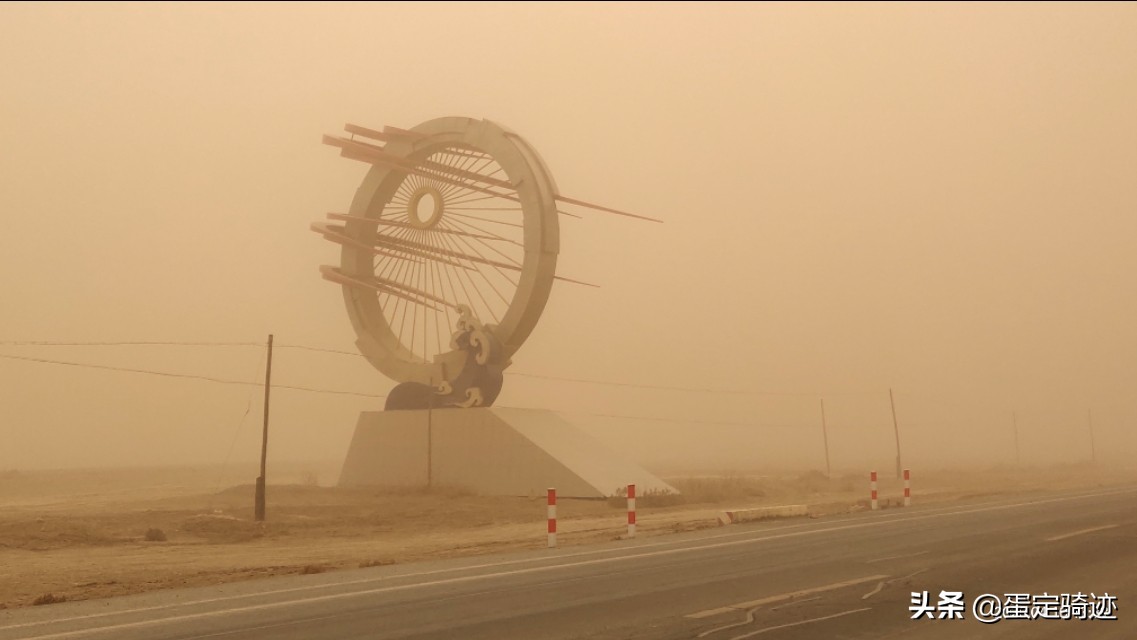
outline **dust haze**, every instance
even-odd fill
[[[106,5],[29,3],[0,6],[0,308],[1,470],[218,463],[253,466],[259,454],[264,349],[254,347],[32,346],[20,342],[264,342],[356,351],[339,287],[320,279],[317,266],[338,261],[336,248],[307,230],[309,222],[346,209],[365,170],[319,142],[346,122],[407,127],[445,114],[493,119],[519,132],[542,153],[563,194],[666,220],[662,226],[593,213],[561,221],[560,274],[602,285],[598,290],[559,282],[534,333],[513,359],[499,405],[551,408],[656,469],[823,467],[820,402],[824,399],[834,468],[892,468],[892,388],[906,466],[1014,465],[1014,416],[1022,465],[1073,463],[1132,464],[1137,416],[1137,251],[1137,6],[1130,4],[936,5],[825,4],[189,4]],[[270,460],[342,460],[359,411],[382,408],[381,398],[281,389],[273,391]],[[282,385],[382,395],[394,385],[357,356],[282,348],[274,353],[273,381]],[[10,356],[247,381],[242,385],[43,363]]]

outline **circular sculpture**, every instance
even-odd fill
[[[408,130],[386,127],[382,132],[348,124],[349,137],[325,137],[325,142],[340,147],[342,155],[373,164],[356,193],[348,214],[328,214],[332,222],[314,224],[313,229],[342,246],[340,267],[321,267],[324,277],[341,285],[360,351],[379,371],[400,383],[387,398],[388,410],[451,406],[490,406],[500,390],[503,370],[537,323],[551,291],[559,248],[556,186],[544,162],[526,141],[508,129],[487,120],[449,117],[430,120]]]

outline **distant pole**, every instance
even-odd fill
[[[898,426],[893,391],[891,387],[889,390],[892,415],[893,420],[896,446],[896,475],[897,479],[901,479],[902,473],[901,452]]]
[[[267,356],[264,401],[262,447],[260,465],[260,475],[257,479],[255,498],[255,521],[265,521],[265,495],[267,451],[271,379],[273,334],[269,334],[267,344]]]
[[[1012,415],[1014,439],[1015,452],[1016,456],[1016,467],[1021,465],[1019,442],[1019,437],[1017,425],[1017,412],[1013,412]]]
[[[831,478],[831,474],[830,457],[828,444],[827,431],[826,417],[824,404],[824,400],[821,398],[821,413],[823,433],[823,440],[825,452],[826,466],[827,471],[826,472],[827,478]]]
[[[1087,414],[1089,433],[1090,437],[1091,455],[1092,463],[1096,465],[1097,461],[1096,456],[1096,451],[1092,417],[1092,410],[1087,410]]]
[[[432,411],[434,400],[434,392],[433,381],[431,378],[431,386],[428,397],[427,432],[427,486],[432,488]]]

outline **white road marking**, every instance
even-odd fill
[[[204,640],[208,638],[215,638],[239,634],[246,634],[252,632],[274,629],[295,625],[298,621],[289,621],[287,622],[275,623],[249,627],[242,627],[238,629],[233,629],[192,636],[181,638],[178,640]],[[341,616],[337,614],[321,616],[302,619],[302,623],[309,624],[316,622],[340,618]]]
[[[1094,532],[1106,530],[1118,527],[1118,524],[1112,524],[1080,530],[1069,533],[1048,538],[1045,539],[1048,542],[1058,541],[1076,536]]]
[[[687,618],[699,619],[713,616],[730,611],[751,609],[762,605],[789,600],[802,596],[834,590],[878,580],[882,580],[889,577],[888,575],[874,575],[855,579],[767,597],[756,600],[729,605],[714,609],[710,609],[686,615]]]
[[[885,581],[880,581],[873,590],[867,593],[862,596],[862,600],[866,600],[872,596],[878,593],[883,589],[885,585]]]
[[[907,575],[896,578],[891,579],[886,582],[886,584],[890,584],[916,576],[931,569],[926,567],[911,573]]]
[[[744,621],[714,628],[703,632],[697,635],[696,638],[702,638],[726,630],[751,624],[755,620],[754,613],[760,607],[755,607],[746,611],[746,618]]]
[[[914,576],[929,570],[927,567],[907,575],[879,582],[874,589],[862,596],[862,600],[866,600],[880,592],[886,585],[890,585],[894,583]]]
[[[846,611],[826,616],[804,620],[792,623],[759,629],[759,630],[732,638],[731,640],[740,640],[773,631],[798,626],[805,624],[837,618],[865,611],[871,610],[871,607],[864,608]]]
[[[780,610],[788,607],[793,606],[807,602],[815,601],[821,599],[821,596],[817,596],[810,598],[806,598],[792,601],[787,603],[772,607],[768,610],[773,611]]]
[[[718,632],[751,624],[755,618],[755,612],[761,607],[754,607],[746,611],[746,621],[718,627],[700,633],[696,638],[703,638]],[[790,602],[769,608],[769,611],[775,611],[806,602],[820,600],[821,596],[794,600]]]
[[[322,596],[314,596],[207,612],[176,615],[155,619],[38,636],[25,637],[43,639],[81,636],[114,629],[153,625],[203,617],[213,617],[246,611],[286,606],[436,585],[613,562],[756,543],[779,539],[925,520],[976,513],[1008,510],[1023,507],[1137,492],[1137,487],[1125,489],[960,509],[922,510],[912,515],[900,514],[892,518],[876,516],[869,521],[844,525],[692,546],[646,553],[633,554],[478,575]],[[267,591],[117,611],[43,620],[0,627],[0,631],[37,626],[92,620],[109,616],[122,616],[138,613],[303,591],[347,586],[469,570],[549,560],[546,556],[390,576],[381,576],[356,580]],[[620,549],[604,549],[555,556],[555,558],[566,558],[624,551]],[[637,545],[634,549],[683,544],[690,541],[669,541]],[[718,535],[710,538],[745,536],[764,532],[760,530]],[[786,531],[815,525],[809,523],[776,528],[772,531]]]
[[[915,553],[891,556],[864,561],[868,564],[882,562],[890,560],[903,559],[921,556],[930,552],[926,550]]]

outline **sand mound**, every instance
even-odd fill
[[[180,527],[181,531],[203,538],[215,543],[222,543],[241,542],[263,537],[264,533],[263,524],[248,520],[239,519],[233,516],[217,514],[198,514],[183,521]]]
[[[96,526],[74,519],[42,518],[34,521],[0,521],[0,546],[35,551],[40,551],[77,546],[105,546],[125,541],[99,530]]]

